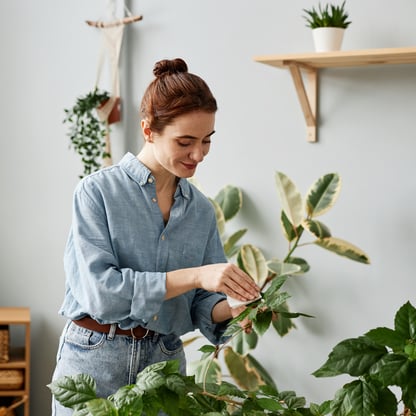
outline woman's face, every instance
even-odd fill
[[[204,157],[208,154],[210,147],[211,137],[214,132],[215,118],[215,113],[209,113],[201,111],[195,111],[175,118],[172,124],[166,126],[161,134],[156,133],[150,130],[146,124],[145,120],[142,121],[142,128],[146,139],[152,147],[154,159],[157,165],[156,168],[161,168],[180,178],[188,178],[193,176],[199,163],[203,161]]]

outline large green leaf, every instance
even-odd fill
[[[359,248],[348,242],[339,238],[331,237],[315,240],[314,243],[319,246],[337,254],[348,258],[355,261],[366,264],[369,264],[370,262],[369,258],[366,253]]]
[[[258,340],[258,336],[255,330],[252,330],[249,334],[244,331],[240,331],[236,335],[232,337],[231,344],[234,350],[240,354],[244,355],[248,353],[250,349],[254,349],[257,345]]]
[[[243,200],[242,193],[240,189],[236,187],[231,185],[227,185],[219,192],[215,198],[216,202],[218,203],[222,210],[224,214],[225,221],[227,221],[234,217],[239,211],[241,209]]]
[[[238,254],[237,261],[239,267],[243,270],[257,283],[259,287],[262,287],[267,278],[268,274],[268,270],[265,258],[261,251],[257,247],[247,244],[242,246]]]
[[[341,189],[341,179],[337,173],[331,173],[323,176],[314,183],[309,190],[306,197],[306,210],[309,217],[316,217],[325,213],[334,205]]]
[[[386,348],[375,343],[370,339],[364,336],[342,341],[334,347],[325,364],[319,369],[312,374],[317,377],[326,377],[345,373],[354,376],[360,376],[367,373],[372,366],[384,356],[387,352]]]
[[[96,384],[93,378],[86,374],[77,374],[79,375],[65,376],[54,381],[48,385],[49,388],[56,399],[60,403],[64,406],[72,408],[80,404],[96,398]]]
[[[388,354],[383,357],[371,367],[370,374],[376,375],[378,379],[382,382],[384,386],[395,385],[399,385],[399,386],[407,384],[410,377],[416,377],[416,374],[410,375],[410,362],[407,357],[401,354]]]
[[[331,405],[332,414],[335,416],[348,416],[352,414],[356,416],[372,416],[378,400],[378,389],[371,383],[367,382],[364,380],[356,380],[346,385],[339,391],[338,391]]]
[[[395,330],[405,339],[411,339],[416,341],[416,309],[409,303],[411,302],[406,302],[397,312],[395,318]]]
[[[403,338],[398,332],[388,328],[383,327],[379,327],[369,331],[364,335],[371,339],[378,344],[383,345],[390,347],[394,351],[403,351],[407,338]]]
[[[281,172],[275,172],[275,181],[279,198],[282,208],[285,213],[287,217],[295,228],[301,224],[303,216],[303,202],[302,197],[298,190],[296,186],[291,179]]]
[[[73,416],[118,416],[119,414],[113,403],[106,399],[100,398],[96,398],[85,403],[82,407],[78,409],[73,412]]]
[[[272,319],[272,312],[269,310],[264,310],[266,311],[261,311],[257,313],[254,320],[253,321],[253,325],[256,332],[261,336],[267,331],[270,326]]]

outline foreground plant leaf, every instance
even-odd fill
[[[48,386],[52,393],[60,403],[64,406],[73,408],[80,404],[96,398],[96,385],[95,381],[91,376],[84,374],[78,374],[80,375],[66,376],[52,382]]]
[[[319,369],[312,374],[317,377],[325,377],[337,375],[344,373],[353,376],[360,376],[368,372],[373,365],[383,357],[387,353],[387,349],[383,346],[376,344],[370,339],[364,336],[342,341],[334,347],[325,364]]]
[[[314,244],[333,252],[341,256],[343,256],[355,261],[366,264],[369,264],[370,262],[369,258],[366,253],[359,248],[348,242],[339,238],[331,237],[320,239],[314,240]]]

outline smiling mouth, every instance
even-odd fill
[[[192,170],[196,168],[197,164],[192,164],[182,163],[184,167],[188,169],[188,170]]]

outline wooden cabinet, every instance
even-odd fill
[[[9,325],[10,339],[9,360],[4,363],[0,363],[0,370],[18,370],[22,372],[23,376],[23,385],[17,389],[8,389],[0,390],[0,397],[15,398],[16,401],[20,401],[21,405],[24,409],[24,416],[29,416],[30,371],[30,326],[31,320],[29,308],[21,307],[0,307],[0,325]],[[18,338],[17,346],[14,337]]]
[[[290,70],[291,74],[305,119],[307,127],[307,140],[314,143],[317,139],[317,129],[318,109],[317,105],[318,87],[318,71],[323,68],[352,67],[375,65],[400,64],[416,64],[416,47],[403,47],[401,48],[391,48],[348,51],[324,52],[316,52],[300,54],[271,55],[254,57],[255,61],[271,66]],[[306,84],[303,79],[307,80]]]

